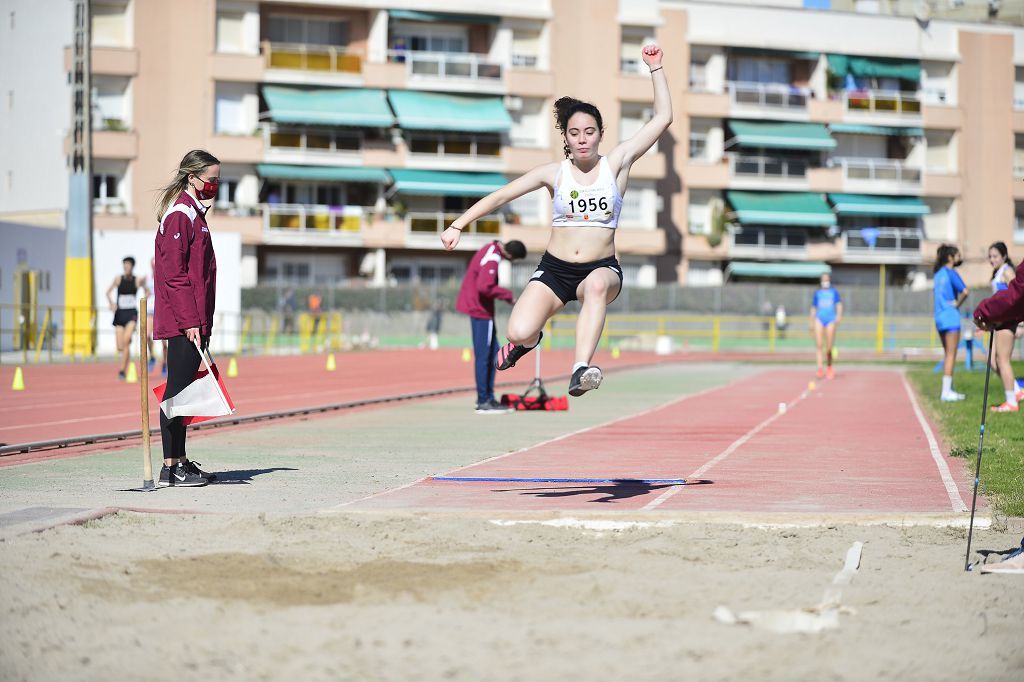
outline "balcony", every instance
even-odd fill
[[[292,128],[265,124],[262,129],[262,138],[267,160],[288,163],[313,164],[344,164],[353,165],[362,163],[363,136],[356,132],[326,129]]]
[[[780,113],[803,117],[807,116],[808,101],[811,95],[809,89],[796,87],[783,84],[734,81],[728,81],[726,85],[732,107],[749,109],[753,108],[770,110],[774,113]]]
[[[504,169],[503,155],[500,139],[496,136],[434,136],[409,133],[407,166],[411,168],[429,168],[454,170],[499,171]]]
[[[779,180],[788,180],[802,182],[806,181],[809,164],[808,160],[790,157],[737,154],[730,154],[728,157],[730,176],[736,179],[748,179],[764,181]]]
[[[807,232],[803,230],[779,228],[757,228],[741,227],[732,230],[732,242],[728,252],[731,257],[768,259],[802,260],[807,258]]]
[[[137,133],[127,129],[119,129],[115,127],[109,127],[103,130],[94,130],[92,136],[93,153],[96,158],[125,160],[126,159],[135,159],[137,155],[138,143]]]
[[[843,248],[843,261],[850,263],[874,263],[917,264],[922,262],[922,243],[921,230],[914,228],[879,227],[844,230],[842,238]]]
[[[268,204],[263,207],[263,227],[267,243],[279,243],[321,245],[329,244],[348,245],[362,245],[362,233],[373,211],[371,207],[349,206],[343,207],[320,205],[287,204]]]
[[[872,193],[897,193],[904,192],[919,193],[922,188],[922,172],[921,168],[907,166],[901,162],[889,159],[868,159],[844,158],[838,160],[843,173],[845,189],[852,190],[862,190]]]
[[[262,45],[267,78],[282,82],[297,83],[321,82],[327,84],[340,84],[357,85],[362,84],[363,57],[345,48],[318,45],[275,43],[264,41]]]
[[[905,92],[864,90],[842,91],[842,98],[845,112],[853,114],[868,114],[889,115],[899,117],[921,117],[922,107],[921,99],[918,93]]]
[[[453,221],[459,217],[460,213],[431,212],[408,212],[405,217],[409,246],[437,248],[440,244],[440,235]],[[499,214],[490,214],[464,227],[459,245],[460,250],[477,249],[489,240],[499,237],[504,223],[504,217]]]
[[[501,63],[493,61],[474,53],[456,53],[401,50],[389,50],[388,55],[389,63],[405,64],[407,80],[410,87],[437,88],[450,91],[500,93],[505,90],[504,69]]]

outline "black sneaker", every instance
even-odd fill
[[[515,345],[510,342],[501,347],[496,355],[495,366],[498,371],[502,371],[514,367],[517,361],[539,345],[543,337],[543,332],[540,332],[537,343],[533,346]]]
[[[125,371],[119,371],[118,373],[118,377],[120,381],[126,381],[126,375]]]
[[[203,471],[200,467],[200,463],[189,459],[184,461],[183,464],[188,471],[203,478],[209,482],[213,482],[217,480],[216,474]]]
[[[198,487],[207,485],[208,481],[200,476],[189,471],[179,463],[173,467],[163,466],[161,470],[158,485],[160,487]]]
[[[569,385],[569,394],[575,397],[581,396],[588,391],[598,389],[603,380],[603,374],[600,368],[595,366],[584,367],[578,369],[574,372]]]
[[[478,403],[475,410],[476,414],[505,414],[510,413],[512,409],[494,400],[483,403]]]

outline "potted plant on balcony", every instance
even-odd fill
[[[712,207],[710,226],[710,231],[707,236],[707,241],[710,247],[714,248],[720,245],[726,229],[727,221],[723,203],[720,201],[715,201]]]
[[[405,217],[408,211],[407,205],[401,200],[396,200],[391,204],[391,208],[395,215],[400,219],[404,220]]]

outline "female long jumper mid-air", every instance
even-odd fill
[[[538,267],[515,304],[508,323],[508,343],[499,350],[495,362],[498,370],[508,369],[539,344],[545,323],[571,300],[580,300],[581,308],[576,327],[575,363],[568,390],[575,397],[599,387],[604,377],[599,367],[590,365],[604,327],[607,305],[617,297],[622,287],[622,270],[615,256],[614,238],[631,165],[651,148],[672,122],[670,92],[662,64],[663,51],[653,44],[642,48],[642,57],[652,73],[654,93],[654,116],[631,138],[620,143],[605,157],[597,152],[604,130],[600,112],[594,105],[568,97],[557,100],[554,110],[557,127],[563,135],[565,160],[540,165],[475,203],[440,236],[447,250],[455,249],[464,226],[517,198],[544,186],[553,197],[552,228],[549,243]]]

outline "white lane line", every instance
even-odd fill
[[[50,421],[26,424],[24,423],[16,425],[0,427],[0,431],[46,426],[75,423],[125,417],[134,415],[139,416],[141,421],[141,407],[138,411],[121,413],[105,414],[101,414],[80,418]]]
[[[592,425],[533,444],[526,446],[514,451],[495,456],[439,474],[432,474],[398,487],[377,492],[364,497],[339,504],[328,509],[336,509],[352,505],[384,495],[394,493],[427,481],[434,476],[451,475],[464,470],[548,445],[593,430],[606,427],[626,420],[643,417],[660,410],[668,408],[685,401],[703,396],[709,393],[727,388],[736,382],[707,388],[692,394],[685,395],[635,414],[622,416],[609,421]]]
[[[960,512],[967,512],[967,506],[961,496],[958,488],[952,477],[946,461],[942,455],[933,432],[921,410],[912,389],[906,379],[905,373],[900,373],[901,379],[906,392],[909,398],[914,412],[927,440],[931,455],[935,463],[947,492],[953,511]]]
[[[788,412],[793,407],[809,395],[810,390],[804,390],[798,397],[786,405],[786,412],[779,411],[757,425],[732,443],[723,451],[686,477],[687,480],[701,478],[711,469],[729,456],[758,433]],[[669,489],[643,507],[643,511],[652,511],[686,487],[685,486],[675,486]]]

